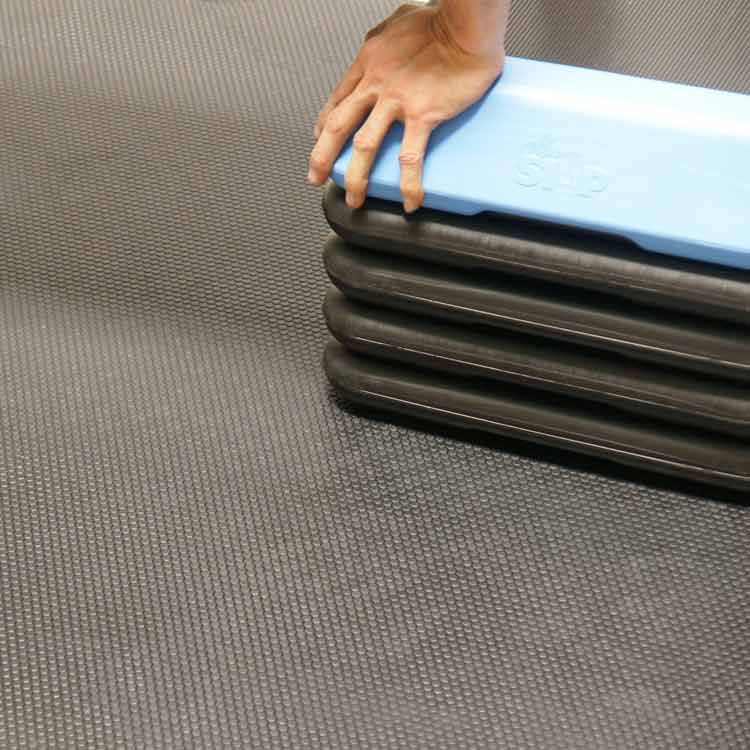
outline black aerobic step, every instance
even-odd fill
[[[646,252],[626,240],[506,216],[484,215],[469,217],[422,208],[415,217],[406,217],[399,203],[368,198],[363,208],[353,211],[345,205],[343,190],[331,181],[324,195],[323,206],[328,222],[335,232],[351,243],[399,255],[460,268],[498,271],[507,274],[544,280],[581,289],[591,289],[657,307],[662,307],[739,323],[750,323],[750,272]]]
[[[632,361],[606,352],[595,352],[566,344],[507,332],[498,335],[494,332],[425,318],[349,300],[333,287],[326,297],[324,309],[330,331],[347,349],[377,358],[449,374],[502,381],[605,404],[624,410],[668,421],[746,438],[750,437],[750,402],[747,397],[747,385]]]
[[[708,431],[691,430],[665,422],[629,414],[603,405],[532,390],[515,385],[435,373],[353,354],[336,341],[328,345],[325,355],[325,371],[337,391],[348,400],[383,410],[429,420],[447,425],[503,435],[610,459],[620,463],[693,480],[722,485],[745,493],[750,491],[750,446],[746,439],[724,436]]]
[[[750,326],[687,315],[681,312],[661,310],[591,291],[576,290],[565,286],[495,274],[465,271],[356,247],[333,235],[326,244],[324,255],[327,272],[332,280],[348,297],[390,308],[464,324],[483,325],[615,352],[632,358],[731,379],[750,381]]]

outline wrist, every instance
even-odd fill
[[[437,19],[453,42],[467,53],[484,57],[504,58],[505,40],[510,4],[510,0],[442,0],[437,10]]]

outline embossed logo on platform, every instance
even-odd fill
[[[610,173],[601,165],[574,151],[566,149],[560,141],[551,136],[538,139],[526,145],[518,162],[515,175],[515,182],[524,187],[574,195],[584,198],[592,198],[606,191],[611,182]]]

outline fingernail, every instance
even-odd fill
[[[413,213],[417,209],[417,205],[415,201],[406,199],[404,202],[404,209],[407,214]]]
[[[314,170],[310,169],[308,173],[307,178],[309,183],[315,185],[317,184],[318,180],[317,176]]]
[[[346,193],[346,203],[348,207],[354,209],[358,207],[359,203],[356,196],[351,193]]]

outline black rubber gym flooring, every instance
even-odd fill
[[[377,0],[4,0],[0,13],[0,748],[448,748],[743,750],[750,741],[750,507],[711,490],[509,441],[470,442],[462,435],[372,419],[335,399],[320,366],[327,333],[321,307],[327,284],[320,252],[327,229],[317,192],[304,183],[314,115],[362,37],[393,5]],[[512,53],[750,92],[750,8],[744,0],[622,0],[570,3],[517,0],[509,46]]]

